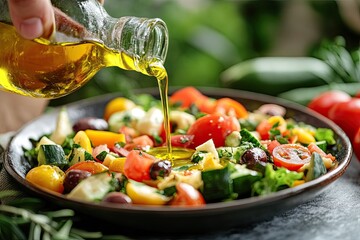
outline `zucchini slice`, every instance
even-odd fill
[[[324,164],[322,157],[318,153],[314,152],[311,157],[311,158],[308,170],[306,174],[306,178],[305,179],[307,182],[315,179],[323,175],[327,172],[327,170]]]
[[[63,149],[60,145],[54,144],[44,144],[39,146],[38,161],[38,165],[52,165],[57,166],[60,168],[62,168],[68,164],[68,161],[66,157]]]
[[[206,202],[211,202],[223,200],[227,199],[231,197],[233,193],[233,182],[230,175],[229,163],[225,168],[219,169],[215,169],[201,172],[203,182],[203,186],[201,190],[202,193]]]

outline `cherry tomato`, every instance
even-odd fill
[[[330,108],[336,103],[349,101],[351,98],[351,96],[345,92],[337,90],[330,90],[332,91],[327,91],[314,98],[308,105],[309,108],[321,114],[326,117],[328,117]]]
[[[95,174],[103,172],[108,170],[108,168],[104,165],[103,164],[96,161],[88,160],[90,161],[85,161],[79,162],[69,167],[66,171],[66,173],[73,169],[76,169],[90,172],[91,174]]]
[[[38,186],[46,189],[49,190],[60,193],[63,193],[64,189],[63,182],[65,177],[65,173],[58,167],[57,166],[45,165],[41,165],[31,169],[26,175],[26,180]]]
[[[286,132],[287,128],[287,124],[284,118],[280,116],[273,116],[260,122],[256,128],[256,130],[259,134],[262,140],[266,140],[270,139],[270,130],[274,128],[278,130],[283,137]]]
[[[330,153],[328,154],[323,151],[320,147],[313,142],[311,143],[306,147],[309,149],[309,150],[311,154],[315,152],[319,154],[321,157],[325,157],[329,158],[333,161],[335,161],[335,157],[331,154]]]
[[[359,161],[360,161],[360,127],[357,131],[353,140],[353,148],[356,156]]]
[[[309,150],[305,147],[300,145],[294,144],[284,144],[278,146],[273,149],[273,153],[272,153],[274,164],[279,167],[284,167],[288,169],[289,170],[295,171],[302,167],[306,163],[310,162],[311,158],[311,154]]]
[[[203,100],[207,100],[208,98],[195,88],[193,87],[184,87],[186,88],[182,88],[176,91],[170,96],[169,101],[172,104],[176,104],[181,103],[181,107],[186,108],[190,107],[193,104],[197,102],[199,102]]]
[[[171,136],[171,144],[174,148],[175,147],[189,148],[194,138],[194,135],[175,135]],[[163,144],[166,145],[166,144],[167,143]]]
[[[281,145],[277,140],[273,140],[267,145],[267,149],[270,153],[271,155],[273,152],[274,148],[280,145]]]
[[[265,119],[264,120],[260,122],[256,128],[256,130],[259,134],[261,139],[263,140],[267,140],[271,137],[270,136],[269,130],[270,131],[273,125]]]
[[[150,169],[153,164],[157,159],[153,156],[142,151],[138,150],[134,150],[130,151],[126,158],[126,160],[124,166],[124,173],[127,178],[132,179],[136,181],[141,182],[145,180],[149,180],[151,179],[150,174]]]
[[[143,135],[133,138],[131,142],[127,143],[124,147],[125,149],[129,151],[135,149],[142,149],[144,150],[149,147],[153,147],[154,146],[154,142],[153,141],[149,136],[145,135]]]
[[[248,113],[244,106],[240,103],[232,99],[228,98],[221,98],[216,101],[215,110],[213,110],[217,113],[223,114],[225,115],[234,116],[238,118],[246,118],[248,115]]]
[[[342,128],[349,138],[352,139],[354,138],[356,132],[360,126],[360,98],[352,98],[352,99],[346,102],[340,102],[335,104],[329,111],[329,118]]]
[[[190,148],[194,148],[202,144],[212,138],[216,147],[225,146],[225,139],[227,135],[234,131],[240,131],[240,125],[238,121],[235,117],[231,116],[226,116],[218,114],[210,114],[202,117],[196,120],[194,124],[192,124],[188,130],[187,135],[194,135],[194,138],[192,142],[189,146]]]
[[[177,184],[176,185],[176,190],[177,190],[176,194],[170,204],[170,205],[185,206],[201,206],[206,204],[204,199],[200,192],[197,190],[192,186],[186,183],[179,183]]]

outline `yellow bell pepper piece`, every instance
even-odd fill
[[[84,131],[78,131],[74,137],[73,139],[75,143],[79,145],[83,148],[89,153],[92,154],[92,147],[91,142],[87,135]]]
[[[296,135],[297,137],[297,141],[303,144],[309,144],[316,141],[313,135],[309,132],[303,129],[299,128],[295,128],[293,129],[292,130],[292,134]]]
[[[276,124],[277,124],[276,130],[277,129],[282,133],[284,133],[285,132],[287,127],[287,123],[285,119],[283,117],[279,116],[274,116],[270,117],[267,121],[273,126]]]
[[[278,123],[279,127],[281,125],[286,125],[286,122],[284,118],[280,116],[273,116],[269,118],[268,117],[268,122],[273,125],[277,123]]]
[[[132,101],[129,99],[123,97],[119,97],[112,100],[106,105],[104,113],[104,119],[107,120],[108,120],[113,113],[118,112],[119,112],[130,109],[136,106],[136,104]]]
[[[131,199],[134,204],[156,205],[163,205],[167,203],[171,198],[165,196],[159,193],[157,188],[151,187],[145,184],[131,180],[130,179],[126,186],[126,192],[127,194]]]
[[[126,142],[125,137],[125,135],[121,133],[116,133],[108,131],[94,130],[85,130],[86,135],[88,136],[93,145],[93,146],[97,146],[105,144],[110,148],[113,147],[117,143],[124,143]]]
[[[101,163],[107,167],[109,167],[112,161],[116,159],[116,157],[110,154],[107,154],[103,162]]]
[[[224,167],[219,163],[219,159],[216,159],[212,153],[207,153],[204,159],[201,162],[203,172],[204,171],[216,169],[220,169]]]
[[[305,180],[295,180],[293,183],[292,187],[295,187],[305,183]]]
[[[118,157],[120,158],[116,158],[111,161],[109,165],[109,170],[113,172],[124,173],[124,166],[126,159],[126,157]]]

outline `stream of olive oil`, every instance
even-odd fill
[[[110,49],[98,42],[88,41],[76,43],[69,43],[53,44],[44,39],[38,39],[34,41],[24,39],[19,36],[13,26],[0,22],[0,86],[5,90],[27,96],[46,98],[54,98],[66,95],[74,91],[82,86],[87,82],[102,68],[114,66],[127,70],[135,70],[147,75],[157,78],[163,110],[166,135],[167,151],[157,155],[163,159],[168,159],[172,160],[172,152],[170,130],[168,99],[168,76],[166,70],[160,61],[155,59],[135,59],[125,53]]]

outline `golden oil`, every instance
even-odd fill
[[[110,49],[98,42],[87,41],[76,43],[63,43],[53,44],[44,39],[37,39],[33,41],[24,39],[19,36],[13,26],[0,22],[0,84],[5,90],[27,96],[46,98],[54,98],[66,95],[74,91],[82,86],[87,82],[101,69],[105,67],[116,66],[128,70],[136,70],[148,75],[152,75],[148,72],[150,70],[145,63],[141,63],[135,66],[134,58],[129,56],[125,53]]]
[[[85,41],[77,43],[65,43],[53,44],[44,39],[37,39],[33,41],[24,39],[20,37],[13,26],[0,22],[0,85],[4,90],[27,96],[45,98],[54,98],[66,95],[76,90],[81,87],[87,82],[101,69],[105,67],[116,66],[126,70],[135,70],[157,78],[163,107],[164,121],[167,139],[167,158],[172,159],[171,152],[169,115],[168,100],[168,76],[166,71],[161,62],[154,59],[139,60],[122,52],[110,49],[98,42],[93,41]]]

